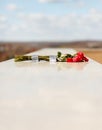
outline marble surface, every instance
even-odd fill
[[[88,63],[58,63],[54,64],[47,62],[33,63],[32,61],[26,62],[15,63],[13,59],[0,63],[0,130],[102,130],[102,65],[96,62],[91,59]],[[44,49],[28,55],[36,54],[45,55],[56,54],[60,49]],[[75,53],[75,51],[71,49],[61,49],[62,53]]]

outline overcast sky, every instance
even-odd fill
[[[102,0],[0,0],[0,41],[52,41],[60,41],[79,40],[102,40]]]

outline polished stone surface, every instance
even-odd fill
[[[31,61],[25,62],[15,63],[14,60],[10,60],[0,63],[0,130],[102,130],[102,65],[90,59],[89,63],[55,63],[45,62],[35,63]],[[38,55],[36,54],[45,55],[49,55],[56,54],[60,49],[44,49],[37,52],[29,54],[32,55]],[[70,49],[61,49],[62,53],[75,53],[75,51]]]

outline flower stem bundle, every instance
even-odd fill
[[[88,58],[84,56],[84,53],[83,52],[79,52],[73,55],[69,54],[62,54],[61,52],[57,52],[57,54],[55,57],[54,55],[48,56],[39,56],[41,55],[37,56],[39,55],[29,56],[21,55],[15,56],[15,62],[18,62],[31,60],[42,61],[42,60],[45,61],[49,61],[64,62],[88,62]]]

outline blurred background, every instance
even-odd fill
[[[56,47],[73,48],[79,51],[79,50],[83,51],[86,55],[101,63],[102,63],[102,0],[0,0],[0,61],[4,61],[13,58],[15,54],[16,55],[25,54],[42,48],[49,47]]]

